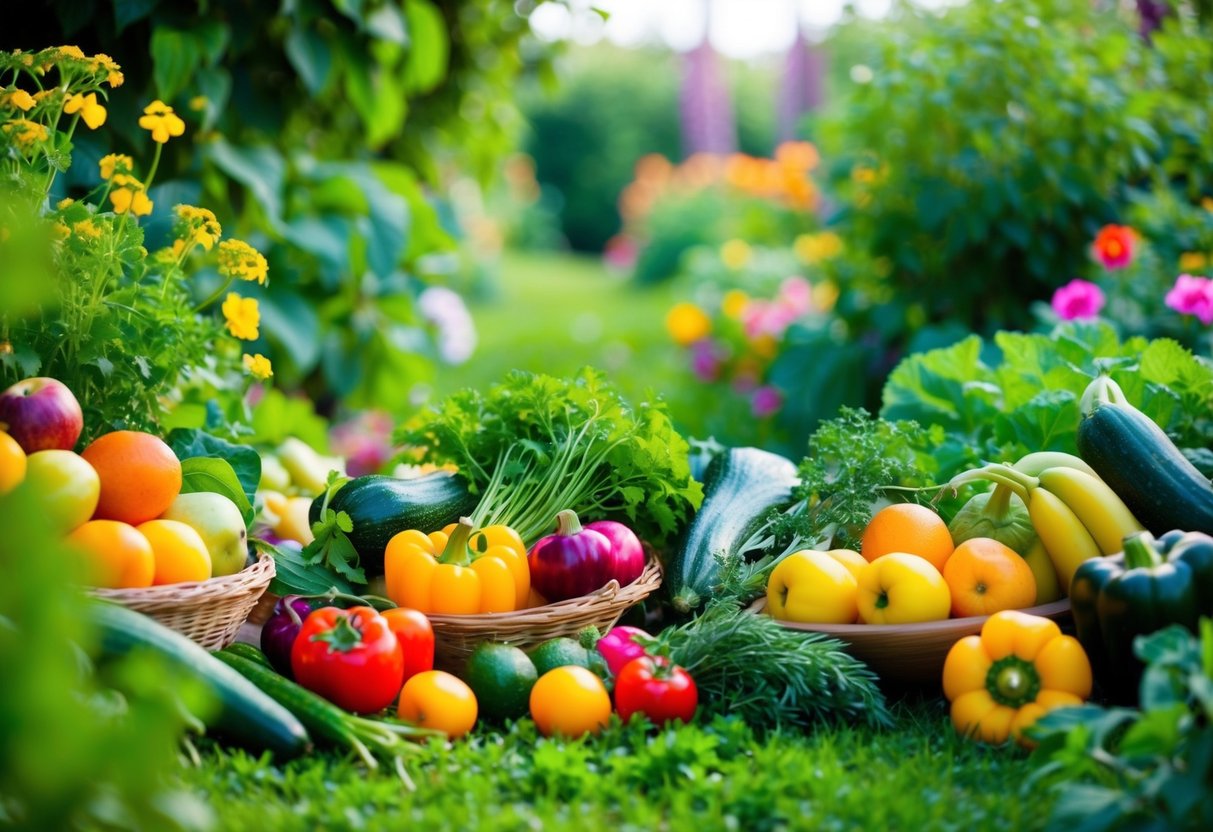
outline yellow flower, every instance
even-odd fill
[[[17,108],[26,113],[35,106],[37,102],[31,94],[24,90],[17,88],[0,95],[0,105],[5,106],[12,106]]]
[[[269,378],[273,375],[271,362],[267,358],[260,354],[253,355],[243,354],[243,363],[247,371],[255,378],[261,380],[265,380]]]
[[[47,129],[44,125],[25,119],[14,119],[0,126],[21,149],[26,150],[31,149],[35,144],[47,140],[49,135]]]
[[[233,292],[227,294],[221,308],[226,321],[226,327],[233,336],[242,340],[256,340],[259,334],[258,330],[260,319],[258,301],[253,298],[243,298],[237,294]]]
[[[91,219],[85,219],[74,224],[72,228],[75,234],[80,238],[99,239],[102,233],[96,226]]]
[[[107,74],[106,79],[111,87],[117,87],[122,85],[124,81],[124,75],[120,70],[120,66],[108,55],[99,53],[93,56],[92,61],[94,71],[105,70]]]
[[[69,197],[65,197],[56,204],[57,210],[62,210],[67,208],[74,204],[75,200]]]
[[[78,46],[72,45],[55,47],[55,50],[60,57],[67,57],[82,60],[86,59],[84,52]]]
[[[70,115],[79,112],[84,121],[89,128],[94,130],[105,123],[107,112],[104,106],[98,103],[96,93],[90,93],[86,96],[79,94],[69,96],[64,102],[64,112]]]
[[[720,254],[722,261],[728,269],[739,270],[749,263],[752,254],[750,246],[745,241],[738,239],[731,239],[721,246]]]
[[[174,250],[178,255],[186,246],[199,245],[206,251],[210,251],[222,233],[221,227],[213,213],[207,209],[183,204],[174,207],[178,220],[174,228],[174,234],[179,238],[174,245]],[[222,255],[221,253],[220,271],[222,272]],[[179,248],[176,243],[182,243]]]
[[[122,154],[109,154],[101,158],[99,165],[101,178],[107,181],[113,177],[115,173],[124,174],[129,174],[133,169],[134,164],[133,160],[130,156]]]
[[[814,305],[822,311],[830,311],[836,303],[840,293],[839,287],[833,282],[829,280],[817,281],[813,287],[812,294]]]
[[[1201,205],[1206,211],[1213,212],[1213,197],[1204,197],[1201,202]]]
[[[199,95],[192,98],[189,102],[190,109],[194,111],[201,111],[206,109],[209,103],[209,99],[203,95]]]
[[[689,302],[680,302],[671,308],[665,319],[666,328],[674,341],[681,346],[687,346],[707,336],[711,330],[711,321],[707,314],[698,306]]]
[[[1179,271],[1183,273],[1190,273],[1203,270],[1208,264],[1208,258],[1204,253],[1196,252],[1184,252],[1179,259]]]
[[[723,313],[728,317],[736,320],[741,318],[749,302],[750,298],[744,291],[735,289],[726,292],[722,300],[721,308]]]
[[[143,184],[133,177],[122,173],[115,173],[112,182],[114,187],[110,194],[110,199],[116,213],[123,214],[130,212],[137,216],[144,216],[150,214],[153,208],[153,203],[146,195]]]
[[[779,344],[777,339],[772,335],[768,333],[763,333],[754,338],[750,343],[751,348],[755,355],[766,360],[772,359],[777,354]]]
[[[841,238],[835,233],[828,231],[824,231],[816,234],[803,234],[798,236],[794,243],[794,250],[797,256],[803,262],[810,265],[815,265],[835,257],[843,251],[843,244]]]
[[[255,281],[264,285],[267,279],[268,265],[265,256],[243,241],[233,239],[222,242],[219,247],[219,273],[226,277],[238,277],[247,281]]]
[[[185,127],[184,122],[174,113],[173,108],[156,99],[144,109],[145,115],[139,118],[139,127],[151,131],[153,140],[162,144],[168,142],[170,137],[177,137],[183,135]]]
[[[71,230],[66,224],[61,221],[56,221],[51,228],[51,232],[54,237],[59,240],[63,240],[70,236]]]
[[[46,99],[61,93],[57,87],[52,89],[42,90],[35,92],[32,96],[36,104],[40,104]]]

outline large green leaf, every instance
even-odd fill
[[[223,138],[218,138],[206,145],[206,156],[224,172],[250,189],[273,226],[280,228],[282,224],[283,188],[287,166],[280,153],[270,146],[240,147],[232,144]]]
[[[318,94],[328,83],[332,67],[332,53],[324,37],[304,23],[293,28],[287,36],[284,44],[285,52],[289,60],[298,73],[305,86],[312,95]]]
[[[233,444],[203,431],[194,429],[175,429],[168,434],[168,444],[183,464],[186,460],[200,458],[213,458],[221,460],[228,464],[247,503],[253,502],[261,476],[261,459],[257,451],[250,446]]]
[[[247,526],[251,526],[255,513],[251,503],[241,487],[241,483],[231,465],[224,459],[213,457],[194,457],[182,461],[182,494],[197,493],[217,493],[231,500],[241,512]]]
[[[440,10],[429,0],[409,0],[405,11],[409,32],[409,51],[405,71],[405,86],[411,92],[427,92],[438,86],[445,78],[448,70],[449,44],[445,21]]]
[[[171,101],[184,90],[201,62],[203,55],[198,42],[190,31],[174,29],[164,25],[156,25],[152,35],[150,49],[153,61],[153,77],[159,97],[166,101]]]

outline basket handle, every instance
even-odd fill
[[[604,586],[594,593],[594,595],[606,600],[612,600],[618,593],[621,587],[617,579],[612,578]]]

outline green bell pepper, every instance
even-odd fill
[[[1135,701],[1143,667],[1132,650],[1136,636],[1149,634],[1177,622],[1194,632],[1200,615],[1213,615],[1213,538],[1200,533],[1172,531],[1156,540],[1146,532],[1127,538],[1123,554],[1088,560],[1079,567],[1070,586],[1071,605],[1078,637],[1092,661],[1094,673],[1108,695],[1119,702]]]

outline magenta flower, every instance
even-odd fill
[[[1198,277],[1187,274],[1182,274],[1177,277],[1174,287],[1165,295],[1165,304],[1170,308],[1182,314],[1195,316],[1205,325],[1213,324],[1213,280],[1203,277]]]
[[[366,411],[343,423],[335,425],[330,429],[329,438],[332,451],[347,460],[346,469],[350,476],[359,476],[378,473],[394,453],[391,437],[394,427],[394,421],[390,414],[384,411]]]
[[[766,385],[755,389],[751,397],[751,408],[753,415],[757,418],[764,418],[774,414],[781,408],[783,401],[782,394],[775,386]]]
[[[1100,287],[1093,283],[1079,279],[1075,279],[1057,289],[1053,296],[1051,303],[1054,311],[1063,320],[1090,319],[1097,317],[1105,304],[1105,296]]]
[[[693,373],[701,382],[712,382],[719,379],[726,351],[709,337],[694,342],[691,347],[691,368]]]

